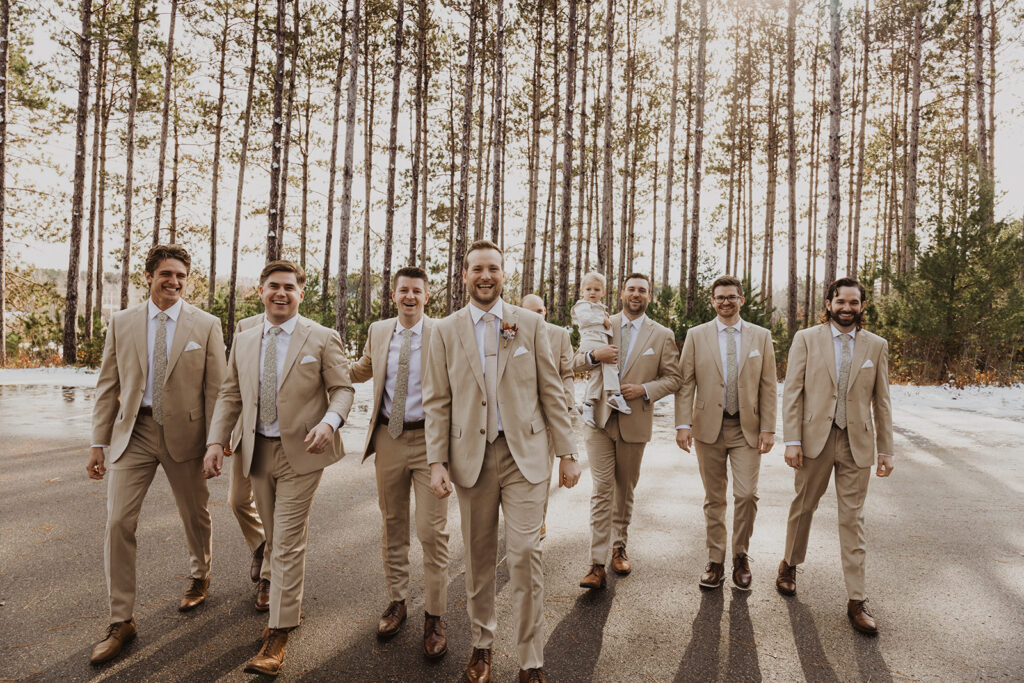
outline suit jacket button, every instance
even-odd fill
[[[484,428],[480,429],[480,433],[482,434],[486,434],[486,429],[482,429]]]
[[[482,406],[486,406],[487,404],[485,399],[483,402],[482,400]]]

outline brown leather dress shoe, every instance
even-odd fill
[[[109,625],[104,639],[95,645],[90,655],[90,664],[97,665],[110,661],[119,654],[124,646],[136,637],[137,632],[133,618],[129,620],[115,623]]]
[[[269,611],[270,605],[270,581],[265,579],[261,579],[258,584],[254,605],[255,609],[260,612],[265,612]]]
[[[631,564],[626,552],[625,547],[614,547],[612,553],[612,568],[618,575],[628,575],[631,571]]]
[[[179,604],[179,612],[189,611],[206,601],[210,580],[209,576],[201,579],[197,578],[191,578],[188,586]]]
[[[519,672],[519,683],[546,683],[547,679],[542,668],[532,668],[527,670],[521,669]]]
[[[601,589],[606,587],[606,571],[604,566],[599,564],[593,564],[588,573],[580,582],[580,587],[591,589]]]
[[[425,614],[424,629],[424,648],[425,656],[429,659],[438,659],[442,657],[447,653],[448,647],[444,624],[441,617]]]
[[[491,672],[491,667],[492,649],[474,648],[469,662],[465,671],[465,679],[471,683],[490,683],[492,679]]]
[[[407,609],[405,601],[392,601],[388,606],[378,622],[377,633],[379,638],[390,638],[397,634],[407,617]]]
[[[254,584],[260,580],[262,564],[263,562],[266,542],[264,541],[253,551],[250,569],[250,579]]]
[[[849,600],[847,611],[851,624],[856,631],[873,636],[878,634],[877,624],[866,608],[866,600]]]
[[[275,676],[279,673],[285,658],[285,650],[288,638],[288,629],[266,629],[264,638],[260,649],[256,655],[248,661],[244,669],[245,673],[261,674]]]
[[[778,575],[776,581],[776,585],[778,592],[784,595],[791,596],[796,594],[796,565],[789,565],[784,559],[779,564]]]
[[[746,592],[751,590],[752,577],[749,566],[749,559],[746,554],[742,554],[733,558],[733,566],[732,579],[735,587]]]
[[[720,588],[724,582],[724,563],[708,562],[705,569],[700,578],[699,583],[699,587],[703,590],[710,590]]]

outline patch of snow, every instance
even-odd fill
[[[99,372],[95,369],[72,367],[44,367],[42,368],[10,369],[0,369],[0,385],[53,386],[95,388]]]

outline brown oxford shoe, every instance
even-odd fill
[[[606,585],[606,571],[604,566],[599,564],[593,564],[588,573],[580,582],[580,587],[591,589],[603,589]]]
[[[133,618],[129,620],[115,623],[109,625],[104,639],[95,645],[90,655],[90,664],[97,665],[110,661],[120,653],[125,645],[136,637],[137,633]]]
[[[262,564],[263,562],[266,542],[264,541],[253,551],[250,569],[250,579],[254,584],[260,580]]]
[[[611,568],[619,575],[628,575],[631,571],[631,564],[626,552],[625,547],[613,547]]]
[[[527,670],[521,669],[519,672],[519,683],[546,683],[547,679],[542,668],[532,668]]]
[[[778,592],[784,595],[791,596],[796,595],[796,573],[797,569],[796,565],[789,565],[784,559],[779,564],[778,575],[776,581],[776,585]]]
[[[490,683],[492,679],[491,670],[492,649],[474,648],[469,662],[465,671],[465,679],[471,683]]]
[[[735,587],[746,592],[751,590],[752,577],[749,566],[749,557],[745,554],[737,555],[733,560],[733,566],[732,579]]]
[[[378,623],[377,631],[378,637],[385,639],[390,638],[397,634],[407,617],[407,609],[405,601],[392,601],[388,606],[382,615]]]
[[[702,590],[710,590],[720,588],[724,581],[724,563],[708,562],[705,570],[702,574],[699,581],[699,585]]]
[[[209,576],[201,579],[192,577],[188,586],[179,604],[179,612],[185,612],[191,610],[205,602],[210,581]]]
[[[265,579],[261,579],[258,584],[254,605],[255,609],[260,612],[265,612],[269,611],[270,605],[270,581]]]
[[[248,661],[244,669],[246,673],[260,674],[274,676],[278,675],[285,659],[285,653],[288,637],[288,629],[265,629],[263,641],[260,649],[256,655]]]
[[[851,624],[856,631],[873,636],[878,634],[877,624],[866,608],[866,600],[849,600],[847,610]]]
[[[429,659],[438,659],[442,657],[447,653],[448,645],[443,622],[441,617],[425,614],[424,629],[424,648],[425,656]]]

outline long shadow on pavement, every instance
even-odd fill
[[[806,682],[838,683],[839,679],[828,660],[821,642],[819,633],[810,609],[796,598],[788,598],[786,602],[792,629],[799,658]]]
[[[719,665],[719,652],[721,637],[721,621],[724,603],[723,590],[712,591],[702,591],[700,607],[693,622],[691,638],[674,679],[676,683],[717,680]]]
[[[762,676],[758,661],[757,646],[753,627],[748,608],[747,601],[752,593],[732,588],[729,612],[729,642],[728,665],[726,681],[762,681]]]
[[[577,598],[573,607],[550,633],[545,646],[545,668],[551,679],[559,681],[591,681],[601,652],[605,627],[615,595],[613,580],[605,590],[587,590]]]

